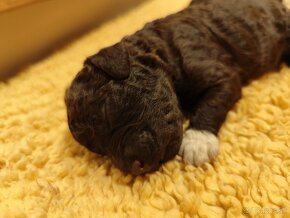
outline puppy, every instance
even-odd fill
[[[288,56],[289,36],[289,13],[279,0],[193,0],[187,8],[177,13],[147,24],[144,28],[132,35],[124,37],[119,43],[101,50],[85,60],[83,69],[79,72],[66,92],[65,98],[69,127],[74,138],[93,152],[109,156],[117,167],[126,173],[138,175],[157,170],[161,164],[171,159],[178,153],[182,156],[185,163],[199,166],[214,159],[218,154],[219,148],[217,134],[228,112],[241,96],[241,86],[268,71],[276,70],[284,57]],[[185,118],[189,119],[189,128],[183,133],[182,123]]]

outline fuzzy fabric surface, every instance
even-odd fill
[[[159,171],[149,175],[135,177],[124,175],[112,165],[108,158],[91,153],[74,141],[68,129],[64,101],[64,91],[75,75],[81,68],[83,60],[103,47],[110,45],[118,41],[124,36],[132,33],[142,27],[144,23],[177,11],[185,7],[190,2],[187,0],[151,0],[120,16],[104,24],[41,61],[26,68],[6,83],[0,83],[0,218],[37,218],[54,217],[58,218],[131,217],[163,217],[170,218],[187,217],[290,217],[290,69],[283,65],[280,71],[268,74],[253,82],[243,89],[243,97],[228,115],[227,119],[220,132],[219,136],[221,147],[220,154],[215,162],[199,168],[184,164],[179,157],[165,164]]]

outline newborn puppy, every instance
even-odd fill
[[[278,68],[283,57],[287,56],[289,40],[288,17],[289,13],[279,0],[194,0],[187,8],[180,12],[147,24],[144,28],[132,35],[124,38],[117,44],[103,49],[85,60],[83,69],[79,72],[66,92],[65,100],[67,109],[69,127],[74,138],[80,143],[92,151],[101,154],[108,155],[116,166],[124,172],[138,175],[157,170],[162,163],[171,159],[179,152],[186,163],[199,166],[206,162],[212,161],[217,156],[219,148],[217,136],[218,131],[228,112],[241,96],[241,86],[251,79]],[[183,118],[188,118],[190,122],[189,128],[183,133]]]

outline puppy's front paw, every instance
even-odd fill
[[[219,145],[217,137],[212,133],[208,131],[204,131],[198,130],[188,129],[184,134],[182,143],[179,151],[179,155],[183,158],[184,162],[188,164],[192,164],[196,166],[200,166],[206,162],[209,162],[215,159],[215,158],[218,154],[219,150]]]

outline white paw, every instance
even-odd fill
[[[283,0],[282,2],[284,5],[285,6],[288,8],[290,8],[290,0]]]
[[[182,143],[179,151],[179,155],[183,158],[184,162],[188,164],[192,164],[196,166],[200,166],[206,162],[209,162],[215,159],[219,152],[219,145],[217,137],[212,133],[208,131],[204,131],[198,130],[188,129],[184,134]]]

